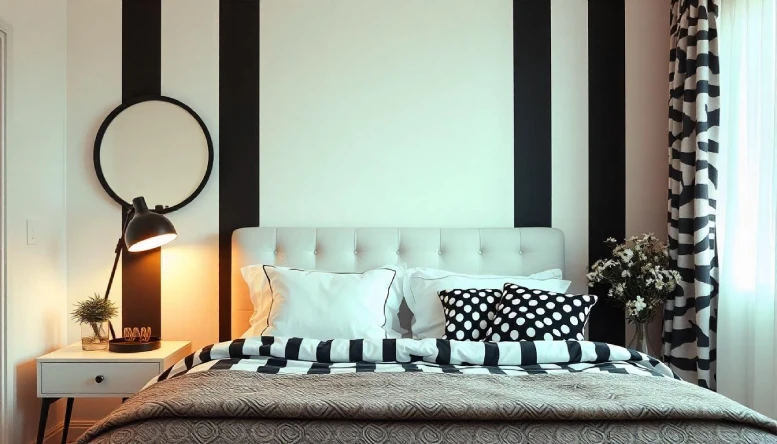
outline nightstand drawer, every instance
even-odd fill
[[[54,395],[77,394],[83,395],[96,394],[133,394],[140,390],[150,379],[160,373],[160,365],[152,362],[92,362],[88,363],[66,362],[43,362],[41,366],[41,395]],[[97,379],[103,381],[98,383]]]

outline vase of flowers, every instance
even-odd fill
[[[601,282],[609,285],[607,296],[624,308],[628,321],[635,325],[636,331],[628,347],[644,353],[649,353],[647,327],[667,298],[672,293],[680,279],[679,273],[669,268],[667,246],[650,233],[642,236],[634,236],[620,243],[615,238],[609,238],[604,242],[612,249],[609,257],[596,261],[589,269],[587,276],[589,287]]]
[[[113,302],[102,297],[97,293],[93,297],[77,303],[75,309],[72,313],[72,318],[81,325],[81,329],[82,349],[87,351],[104,350],[108,349],[109,339],[109,320],[118,314],[118,309]]]

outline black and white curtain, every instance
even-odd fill
[[[719,148],[720,91],[717,28],[718,0],[673,0],[671,14],[669,80],[670,85],[669,112],[669,172],[668,241],[671,266],[680,272],[682,280],[673,297],[667,301],[664,314],[663,352],[665,362],[683,379],[714,390],[716,386],[716,342],[718,295],[718,261],[716,243],[716,200],[718,180],[717,160]]]

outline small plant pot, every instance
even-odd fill
[[[88,351],[107,350],[109,343],[109,325],[108,320],[104,322],[98,322],[81,324],[81,331],[82,349]]]

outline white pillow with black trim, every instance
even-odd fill
[[[385,309],[391,285],[396,276],[396,271],[388,269],[380,269],[370,270],[363,273],[339,273],[302,270],[264,265],[264,270],[267,276],[272,300],[266,327],[260,334],[266,336],[296,337],[322,340],[335,339],[374,339],[387,338]]]
[[[241,338],[260,336],[268,324],[268,320],[273,300],[267,276],[261,263],[247,266],[241,268],[241,274],[248,286],[250,299],[255,310],[249,320],[250,326]],[[395,265],[386,265],[379,268],[392,270],[396,272],[396,276],[391,285],[389,296],[385,306],[385,316],[387,320],[384,329],[388,338],[401,338],[407,331],[400,326],[399,311],[403,297],[403,284],[405,265],[399,264]],[[287,269],[289,267],[279,267],[275,267]]]
[[[574,295],[534,289],[508,283],[504,285],[502,298],[498,304],[493,322],[486,334],[487,340],[492,342],[509,341],[563,340],[584,340],[584,330],[591,310],[597,301],[597,295]]]
[[[502,291],[497,289],[455,289],[439,291],[439,297],[442,303],[445,317],[445,332],[441,339],[448,339],[464,341],[483,341],[494,317],[497,306],[502,296]]]
[[[482,289],[497,289],[501,290],[506,282],[518,284],[531,288],[542,289],[564,293],[572,282],[561,279],[562,273],[560,269],[553,269],[526,276],[470,275],[435,269],[425,268],[411,268],[406,271],[404,279],[404,296],[409,309],[413,312],[413,319],[411,323],[412,335],[414,339],[435,338],[442,338],[445,333],[445,318],[441,301],[438,295],[440,291],[446,290],[475,288]]]

